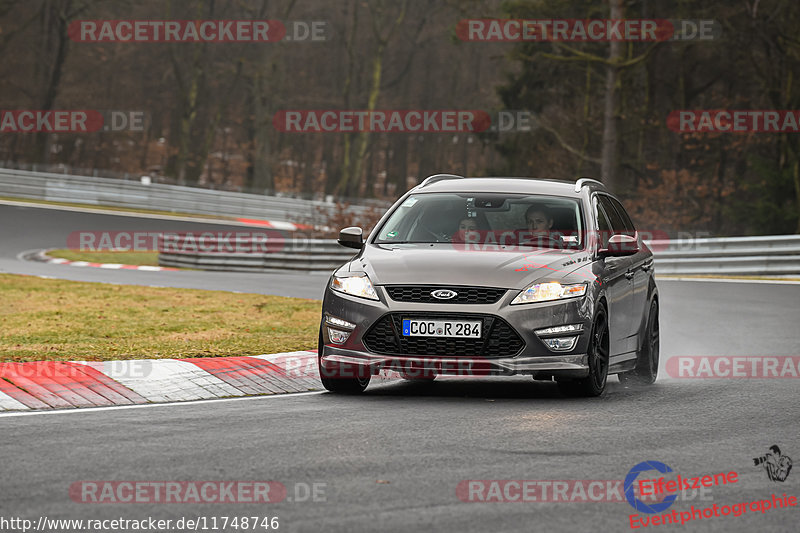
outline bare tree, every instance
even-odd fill
[[[383,62],[386,49],[393,35],[397,29],[404,21],[408,5],[408,0],[402,0],[398,14],[394,15],[387,13],[385,0],[377,0],[367,5],[370,12],[372,34],[375,41],[375,48],[372,58],[370,72],[366,111],[370,112],[375,110],[381,91],[381,85],[384,66]],[[354,134],[344,134],[344,157],[340,180],[336,190],[347,195],[359,192],[360,181],[370,139],[370,133],[367,128]],[[352,31],[349,38],[348,51],[352,63],[355,35],[358,19],[358,8],[354,5],[353,14]],[[345,86],[345,104],[350,104],[350,93],[352,86],[352,77],[348,76]],[[387,26],[388,30],[384,31]]]

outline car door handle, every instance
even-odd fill
[[[627,270],[624,275],[626,279],[630,280],[631,279],[634,277],[634,272],[630,270]]]

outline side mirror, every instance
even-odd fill
[[[634,255],[640,251],[637,238],[629,235],[621,234],[615,234],[610,237],[608,243],[608,248],[601,248],[598,252],[599,257],[618,257]]]
[[[343,246],[356,249],[362,249],[364,244],[363,239],[363,230],[359,227],[348,227],[343,229],[339,232],[338,243]]]

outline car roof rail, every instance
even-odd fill
[[[575,184],[575,193],[580,192],[581,188],[588,185],[598,185],[605,189],[605,185],[601,182],[595,179],[586,177],[579,177]]]
[[[448,174],[435,174],[437,175],[432,175],[426,178],[418,187],[421,188],[439,181],[453,179],[465,179],[465,177],[460,175]]]

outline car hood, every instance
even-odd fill
[[[461,285],[494,287],[512,289],[522,289],[536,280],[559,280],[574,270],[588,264],[590,256],[583,250],[557,250],[546,248],[499,248],[495,250],[468,251],[455,248],[452,244],[438,243],[434,244],[399,244],[385,245],[367,244],[363,253],[349,264],[349,269],[367,272],[374,285],[408,284]]]

